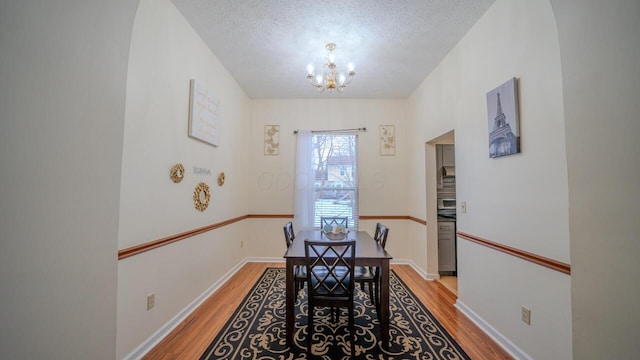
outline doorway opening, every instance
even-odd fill
[[[427,173],[431,173],[431,181],[427,181],[427,194],[432,193],[427,198],[428,213],[432,214],[431,219],[437,218],[437,230],[428,233],[433,240],[431,248],[437,251],[437,270],[439,282],[457,296],[457,242],[456,229],[457,213],[455,167],[455,143],[454,130],[433,140],[427,144],[427,154],[435,157],[435,161],[427,161]]]

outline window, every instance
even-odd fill
[[[313,160],[312,166],[315,171],[314,188],[314,227],[320,228],[320,216],[347,216],[349,220],[349,228],[358,228],[358,191],[357,168],[357,134],[314,134],[312,138]]]

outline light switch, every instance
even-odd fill
[[[467,205],[466,201],[462,201],[461,204],[461,213],[467,213]]]

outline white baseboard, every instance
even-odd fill
[[[455,307],[465,315],[490,337],[495,341],[511,355],[516,359],[532,360],[533,359],[514,344],[506,337],[498,331],[481,317],[458,299],[455,304]]]
[[[258,260],[251,260],[248,257],[240,262],[231,269],[193,301],[166,323],[151,336],[130,353],[123,358],[126,360],[139,360],[163,339],[176,327],[183,321],[196,309],[235,274],[243,266],[248,262],[255,262]]]
[[[412,260],[406,259],[395,259],[391,260],[392,265],[393,264],[397,264],[408,265],[412,267],[423,279],[430,281],[436,280],[440,278],[439,274],[429,274],[429,273],[425,271],[414,262]]]
[[[439,280],[440,279],[440,275],[438,274],[427,274],[425,278],[426,280],[431,281]]]
[[[392,259],[390,263],[394,264],[409,265],[422,277],[427,280],[436,280],[440,278],[439,274],[429,274],[412,261],[408,259]],[[250,257],[245,259],[243,263],[254,262],[263,262],[284,263],[286,259],[282,258],[256,257]]]
[[[429,274],[412,261],[408,259],[392,259],[390,263],[394,264],[409,265],[421,276],[426,280],[430,281],[432,280],[436,280],[440,278],[439,274]],[[256,257],[250,257],[246,258],[243,264],[249,262],[263,262],[284,263],[286,259],[282,258],[278,258]]]
[[[269,257],[247,257],[243,262],[243,266],[245,263],[254,262],[259,262],[257,263],[266,262],[281,263],[285,263],[285,259],[282,257],[271,258]]]

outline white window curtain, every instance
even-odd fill
[[[314,212],[315,196],[314,192],[315,180],[315,170],[313,167],[313,136],[311,130],[299,130],[297,137],[297,148],[295,188],[294,219],[297,229],[304,230],[310,230],[314,229]]]
[[[357,161],[358,135],[351,133],[326,133],[314,134],[308,131],[298,131],[295,188],[294,213],[294,220],[298,229],[303,230],[319,229],[321,216],[348,217],[349,228],[358,229],[358,172]]]

